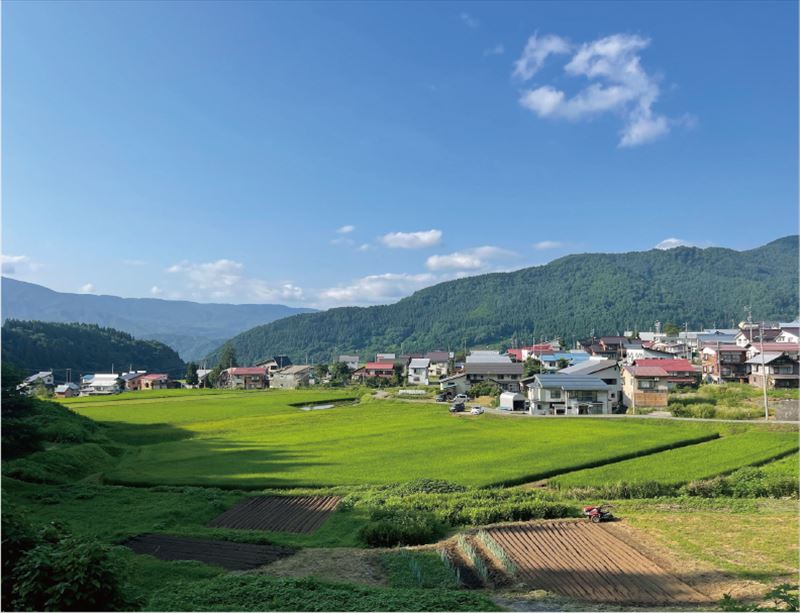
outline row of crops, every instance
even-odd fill
[[[551,483],[560,488],[586,487],[625,482],[629,483],[656,482],[667,485],[677,485],[732,472],[742,467],[762,464],[787,455],[773,470],[791,472],[793,459],[796,472],[797,455],[791,453],[798,450],[798,437],[796,432],[749,431],[706,442],[594,468],[571,472],[552,479]]]

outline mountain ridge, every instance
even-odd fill
[[[445,282],[422,289],[394,304],[365,307],[341,307],[315,313],[297,315],[240,333],[231,340],[243,364],[274,354],[289,354],[294,360],[327,361],[339,353],[359,353],[363,359],[377,351],[415,351],[528,341],[545,336],[559,336],[568,342],[591,333],[618,333],[625,329],[649,329],[656,320],[699,327],[728,324],[744,318],[744,306],[751,306],[755,315],[765,319],[794,319],[797,315],[798,269],[798,235],[789,235],[753,249],[740,251],[719,247],[677,247],[670,249],[620,253],[570,254],[544,265],[508,272],[483,274]],[[207,356],[212,364],[219,350]]]

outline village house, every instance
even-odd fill
[[[614,360],[592,358],[566,368],[559,370],[557,374],[570,375],[588,375],[600,378],[608,387],[608,400],[612,407],[618,405],[621,399],[621,384],[620,369],[618,363]]]
[[[357,370],[359,366],[359,355],[339,355],[337,361],[344,364],[348,367],[351,372]]]
[[[539,361],[543,370],[547,372],[555,372],[561,369],[584,362],[590,359],[590,355],[583,351],[554,351],[550,352],[541,352],[532,358]]]
[[[135,391],[140,389],[141,377],[148,373],[144,370],[140,370],[138,371],[133,371],[122,373],[120,376],[121,385],[124,391]]]
[[[411,385],[428,385],[428,375],[430,363],[430,360],[426,358],[414,358],[409,361],[407,381]]]
[[[198,380],[197,387],[202,388],[206,388],[210,386],[209,383],[208,376],[214,371],[211,369],[198,369],[197,374]]]
[[[277,356],[273,356],[271,359],[262,361],[256,363],[256,367],[264,368],[266,370],[266,374],[268,381],[272,377],[274,373],[288,366],[292,365],[291,359],[285,355],[281,355]]]
[[[138,379],[140,381],[139,388],[141,390],[148,390],[167,389],[169,386],[169,377],[165,374],[145,374]]]
[[[450,362],[451,356],[449,352],[441,351],[428,352],[425,356],[429,361],[428,376],[429,381],[436,381],[449,375],[450,369]]]
[[[375,362],[386,362],[393,363],[396,359],[396,353],[377,353],[376,356]]]
[[[499,362],[469,363],[465,364],[463,371],[439,380],[440,388],[444,391],[459,393],[467,393],[473,385],[483,382],[490,382],[495,384],[503,391],[519,392],[524,368],[523,364],[509,362]]]
[[[729,382],[746,382],[748,378],[747,349],[734,344],[715,344],[702,347],[702,372],[704,380],[716,383]]]
[[[77,384],[69,382],[69,383],[62,384],[55,387],[54,392],[54,396],[58,398],[67,398],[77,396],[80,394],[80,388]]]
[[[499,351],[491,350],[472,350],[469,355],[466,356],[466,364],[477,363],[483,364],[490,363],[511,363],[512,361],[510,356],[501,354]]]
[[[234,367],[223,370],[220,374],[217,386],[221,388],[250,390],[251,389],[265,389],[268,385],[267,368],[260,366],[254,367]]]
[[[779,352],[786,353],[791,357],[796,358],[800,357],[800,344],[796,343],[780,342],[766,342],[764,343],[757,343],[747,348],[747,359],[751,358],[763,351],[764,352]]]
[[[26,378],[18,385],[16,389],[24,393],[32,393],[37,387],[41,386],[48,390],[52,389],[54,386],[54,377],[52,371],[40,371]]]
[[[607,414],[611,413],[611,404],[608,398],[609,386],[598,377],[586,375],[540,374],[535,376],[533,382],[527,384],[530,415],[580,415]]]
[[[746,361],[750,368],[749,383],[755,386],[762,387],[764,383],[764,373],[766,373],[766,384],[768,388],[797,388],[800,384],[800,367],[797,357],[793,357],[785,352],[766,352],[755,355]]]
[[[269,383],[271,388],[292,389],[308,386],[310,383],[312,371],[312,366],[308,365],[291,365],[275,372],[271,377]]]
[[[762,329],[757,325],[753,324],[744,324],[742,328],[735,336],[735,344],[741,347],[746,347],[752,344],[763,342],[774,342],[776,338],[780,335],[782,331],[779,327],[773,327]]]
[[[783,327],[780,333],[775,337],[774,342],[783,343],[793,343],[795,344],[800,343],[800,327]]]
[[[121,391],[120,380],[120,375],[112,373],[100,373],[96,374],[85,375],[82,379],[80,396],[96,395],[105,395],[116,394]]]
[[[622,400],[624,405],[629,408],[642,407],[666,407],[668,403],[668,393],[679,386],[697,384],[698,377],[696,369],[687,359],[644,359],[624,367],[622,371]]]

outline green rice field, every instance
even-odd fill
[[[183,394],[143,393],[64,403],[80,413],[107,425],[107,436],[127,447],[115,466],[103,475],[111,483],[143,485],[202,485],[239,488],[328,486],[388,483],[422,477],[443,479],[474,486],[520,483],[706,440],[728,432],[724,424],[664,420],[586,419],[536,419],[485,414],[480,416],[451,416],[444,405],[377,400],[345,404],[326,410],[302,411],[294,404],[354,396],[353,391],[308,390],[256,392]],[[797,435],[766,434],[752,438],[757,458],[767,458],[791,446],[786,442]],[[722,450],[720,465],[727,467],[732,460],[725,454],[726,442],[719,447],[702,447],[707,451]],[[662,458],[652,462],[664,466]]]
[[[653,481],[669,485],[675,485],[728,473],[744,466],[756,465],[790,454],[798,449],[797,432],[747,431],[700,444],[585,470],[576,471],[555,478],[551,481],[561,488],[591,486],[625,482],[632,483]]]

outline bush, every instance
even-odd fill
[[[575,498],[588,499],[629,499],[652,498],[673,495],[677,490],[676,486],[664,484],[656,481],[630,482],[621,481],[616,483],[605,484],[597,486],[569,488],[567,494]]]
[[[711,479],[695,481],[688,484],[682,488],[682,492],[688,495],[706,498],[726,497],[743,498],[774,497],[798,496],[798,482],[790,476],[766,473],[762,468],[746,467],[734,472],[727,476],[721,476]]]
[[[359,537],[370,547],[390,547],[398,545],[420,545],[434,541],[445,533],[446,527],[433,513],[421,511],[397,509],[376,509],[371,514],[369,523],[362,527]]]
[[[16,512],[4,510],[2,523],[3,585],[4,609],[43,611],[53,610],[72,611],[92,611],[130,609],[134,603],[124,590],[122,579],[124,571],[119,555],[106,545],[71,536],[62,525],[52,524],[37,533]]]
[[[13,478],[30,482],[55,484],[69,482],[85,477],[93,473],[101,472],[113,466],[114,460],[103,448],[93,442],[64,448],[37,452],[7,463],[4,469],[4,474]]]

